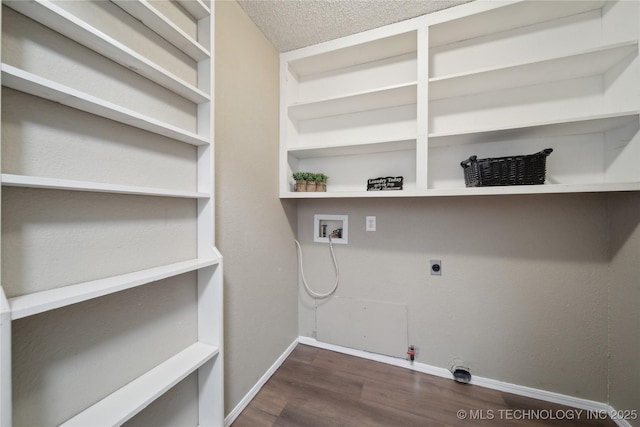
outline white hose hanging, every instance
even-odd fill
[[[301,247],[299,242],[295,239],[299,261],[302,281],[307,292],[313,297],[319,299],[326,298],[333,294],[336,290],[338,286],[339,280],[339,271],[330,235],[329,238],[329,245],[332,258],[336,274],[336,279],[335,284],[332,290],[328,292],[324,293],[319,293],[312,291],[306,281],[304,273],[303,264],[303,259]]]

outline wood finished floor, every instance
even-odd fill
[[[459,384],[454,381],[330,351],[299,344],[292,353],[234,422],[232,427],[250,427],[293,426],[297,427],[330,426],[379,427],[400,426],[447,426],[470,425],[497,426],[617,426],[611,419],[597,420],[598,416],[582,411],[580,419],[566,420],[522,420],[528,414],[531,418],[536,412],[546,419],[546,414],[557,417],[578,417],[579,410],[472,385]],[[459,419],[457,411],[464,411],[466,419]]]

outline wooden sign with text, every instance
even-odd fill
[[[372,191],[395,190],[403,190],[403,176],[397,177],[384,177],[369,179],[367,185],[367,191]]]

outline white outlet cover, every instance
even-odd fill
[[[366,216],[366,231],[376,231],[376,216]]]

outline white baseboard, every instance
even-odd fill
[[[258,381],[244,397],[224,419],[224,426],[226,427],[230,426],[251,401],[269,379],[282,364],[298,344],[298,339],[295,339],[283,353],[278,358],[262,377]]]
[[[605,403],[584,399],[529,387],[507,383],[487,378],[472,376],[470,384],[540,400],[598,413],[604,412],[615,415],[615,409]],[[447,369],[418,362],[387,356],[327,343],[320,342],[312,338],[300,336],[297,341],[301,344],[308,345],[383,363],[453,380],[451,372]],[[621,420],[611,417],[619,427],[633,427],[625,420]]]
[[[408,360],[350,348],[318,341],[313,338],[299,336],[298,343],[325,349],[374,361],[385,363],[391,365],[405,368],[445,378],[452,378],[452,374],[446,369],[420,363],[407,361]]]
[[[230,426],[256,395],[263,386],[281,365],[295,348],[298,343],[325,349],[420,372],[453,380],[451,372],[447,369],[426,364],[350,348],[332,344],[320,342],[312,338],[300,336],[291,344],[236,406],[225,418],[224,427]],[[540,400],[563,405],[579,409],[601,413],[603,411],[611,415],[615,423],[621,427],[633,427],[627,420],[615,418],[616,410],[608,404],[547,391],[481,377],[473,376],[470,384]]]

